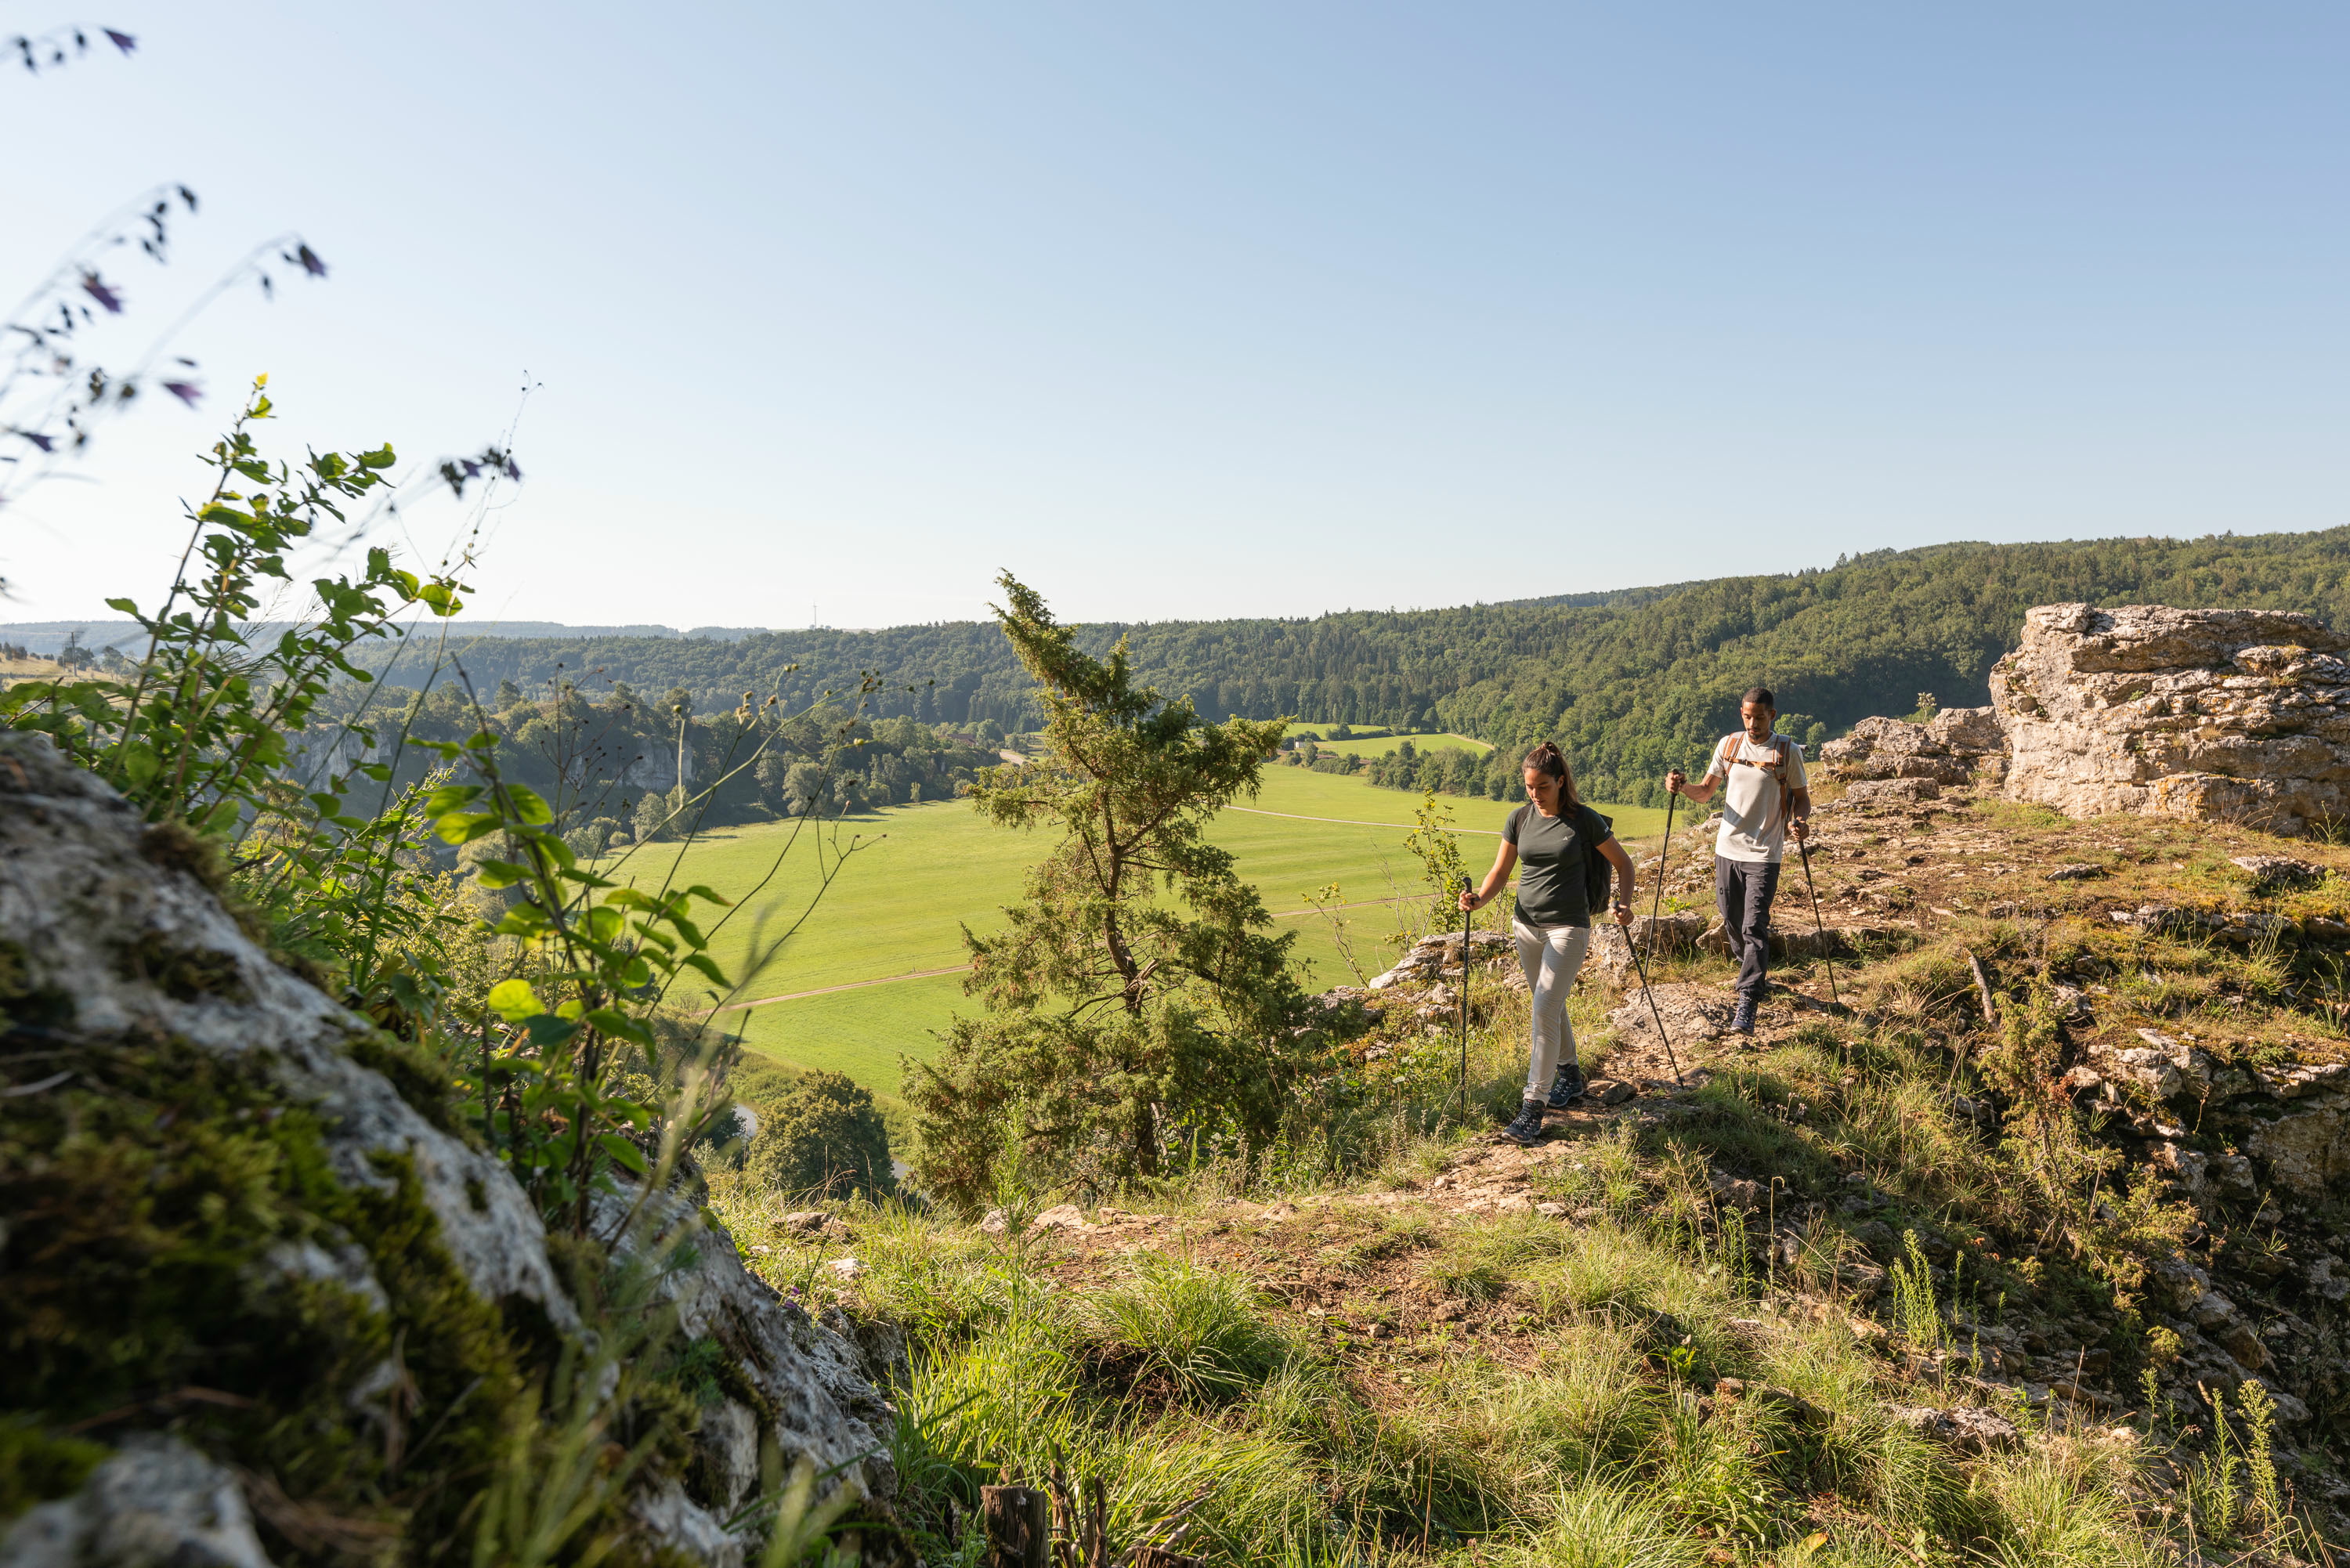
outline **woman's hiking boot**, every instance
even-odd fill
[[[1543,1101],[1530,1100],[1523,1103],[1521,1112],[1515,1119],[1501,1129],[1501,1136],[1523,1146],[1530,1146],[1541,1140],[1545,1106]]]
[[[1757,1004],[1754,999],[1742,996],[1738,1001],[1731,1025],[1732,1030],[1741,1034],[1751,1036],[1755,1032],[1757,1018]]]
[[[1585,1095],[1586,1082],[1578,1064],[1565,1062],[1558,1066],[1546,1100],[1547,1108],[1554,1110],[1564,1110]]]

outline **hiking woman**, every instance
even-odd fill
[[[1572,1030],[1565,1013],[1567,996],[1589,948],[1593,895],[1607,900],[1613,875],[1612,909],[1619,924],[1629,924],[1634,873],[1630,859],[1610,833],[1607,821],[1580,802],[1571,771],[1558,747],[1546,740],[1523,758],[1523,777],[1528,802],[1510,814],[1493,865],[1478,891],[1461,893],[1460,907],[1471,911],[1490,903],[1522,863],[1513,922],[1516,949],[1531,997],[1531,1060],[1520,1115],[1503,1129],[1503,1136],[1524,1145],[1539,1140],[1545,1108],[1564,1109],[1585,1092]]]

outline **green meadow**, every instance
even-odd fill
[[[1399,748],[1407,739],[1420,752],[1442,749],[1466,750],[1482,754],[1492,750],[1491,743],[1451,732],[1389,735],[1338,741],[1317,741],[1317,745],[1321,751],[1353,755],[1377,756]],[[1308,732],[1326,735],[1333,726],[1299,722],[1292,722],[1287,732],[1291,734]]]
[[[991,930],[1048,843],[1038,836],[991,826],[962,802],[903,806],[817,826],[771,824],[712,832],[687,849],[652,845],[601,870],[640,887],[702,883],[736,902],[712,932],[712,951],[754,1004],[722,1015],[752,1048],[792,1064],[838,1070],[893,1101],[902,1077],[901,1055],[928,1056],[952,1012],[969,1007],[955,972],[966,961],[961,929]],[[1222,813],[1210,832],[1262,894],[1317,988],[1351,981],[1326,919],[1312,910],[1305,894],[1336,883],[1358,955],[1374,972],[1393,950],[1380,939],[1399,930],[1397,899],[1421,892],[1419,866],[1402,845],[1420,797],[1302,768],[1268,767],[1260,796]],[[1473,870],[1489,865],[1509,803],[1441,797]],[[1662,813],[1605,806],[1627,839],[1658,828]]]

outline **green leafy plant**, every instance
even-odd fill
[[[1895,1261],[1887,1274],[1894,1298],[1893,1315],[1902,1334],[1918,1352],[1929,1354],[1943,1348],[1946,1334],[1929,1265],[1915,1231],[1904,1231],[1904,1256]]]
[[[1460,850],[1458,836],[1451,829],[1453,815],[1451,806],[1440,804],[1434,789],[1426,789],[1415,812],[1416,826],[1405,838],[1405,846],[1419,863],[1430,892],[1423,929],[1449,929],[1460,917],[1455,896],[1471,884]]]
[[[650,892],[618,885],[583,867],[557,828],[553,810],[537,792],[503,779],[494,757],[495,736],[484,730],[464,742],[432,742],[446,766],[472,774],[480,782],[447,784],[433,791],[424,808],[442,841],[457,846],[503,833],[515,857],[481,859],[476,875],[483,887],[520,894],[492,928],[539,961],[533,979],[508,978],[489,990],[486,1002],[506,1026],[503,1051],[484,1056],[468,1086],[492,1143],[544,1209],[568,1211],[575,1230],[586,1233],[594,1190],[610,1165],[642,1177],[648,1165],[638,1137],[652,1121],[652,1107],[611,1093],[608,1081],[623,1046],[651,1054],[657,1042],[641,1012],[685,971],[698,972],[721,991],[731,989],[691,912],[697,902],[725,908],[730,901],[702,885]],[[691,1071],[685,1095],[686,1142],[699,1137],[718,1106],[713,1098],[696,1109],[708,1064]]]

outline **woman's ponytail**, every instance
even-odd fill
[[[1564,754],[1553,742],[1545,739],[1525,756],[1521,766],[1524,770],[1534,771],[1558,780],[1563,802],[1569,806],[1580,807],[1581,804],[1572,771]]]

